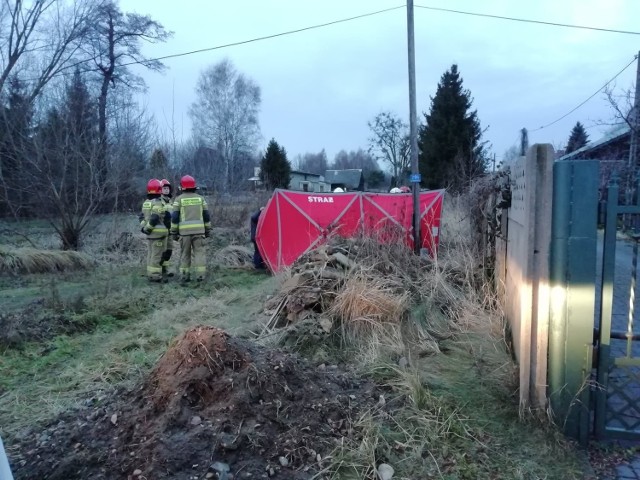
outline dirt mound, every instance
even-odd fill
[[[335,366],[313,366],[299,357],[255,345],[245,340],[229,337],[219,329],[201,326],[188,331],[163,356],[143,386],[136,391],[112,396],[109,400],[96,398],[74,415],[63,416],[43,431],[24,434],[22,439],[9,442],[9,453],[16,478],[70,479],[79,478],[145,478],[149,479],[258,478],[309,479],[322,468],[324,459],[341,442],[354,436],[350,421],[376,403],[378,396],[372,385],[341,371]]]

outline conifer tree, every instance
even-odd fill
[[[565,152],[567,154],[572,152],[586,145],[588,141],[588,135],[585,130],[584,126],[578,121],[571,131],[570,135]]]
[[[442,75],[435,95],[432,99],[429,113],[425,115],[426,124],[420,127],[419,136],[419,166],[424,186],[431,188],[448,188],[455,192],[463,191],[472,180],[486,172],[488,160],[484,149],[485,143],[481,141],[482,132],[476,110],[471,110],[473,100],[469,90],[463,89],[463,81],[458,71],[457,65],[453,64],[451,68]]]
[[[17,218],[19,210],[26,210],[24,192],[27,186],[21,173],[25,159],[29,157],[32,153],[31,139],[32,135],[33,106],[29,99],[25,84],[15,75],[9,81],[6,98],[0,99],[0,216],[4,217],[10,214]]]
[[[282,147],[272,138],[261,161],[261,168],[260,177],[267,189],[272,190],[276,188],[281,188],[285,189],[289,188],[291,169],[290,161],[288,161],[285,149]]]
[[[161,148],[156,148],[153,152],[150,159],[149,164],[150,169],[153,176],[160,177],[166,176],[168,171],[169,163],[167,158],[164,152]]]

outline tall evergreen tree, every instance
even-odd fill
[[[29,209],[25,197],[26,184],[21,173],[26,158],[29,158],[32,153],[31,138],[32,134],[33,107],[29,99],[25,85],[19,78],[14,76],[9,79],[6,96],[0,105],[0,216],[7,216],[11,214],[15,217],[26,214]]]
[[[457,65],[453,64],[451,68],[442,75],[435,96],[431,98],[430,112],[425,114],[426,124],[420,127],[419,138],[419,166],[424,185],[430,188],[447,188],[457,192],[466,188],[474,178],[486,172],[488,159],[484,150],[485,143],[481,141],[482,133],[476,110],[471,110],[473,100],[469,90],[463,89],[463,81],[458,71]]]
[[[272,190],[276,188],[289,188],[291,169],[290,161],[288,161],[285,149],[282,147],[272,138],[261,161],[261,168],[260,177],[267,189]]]
[[[77,67],[73,76],[66,89],[66,100],[62,110],[68,137],[64,139],[66,148],[73,154],[77,155],[79,159],[74,159],[74,163],[82,163],[89,164],[93,163],[92,168],[96,167],[96,151],[98,137],[97,133],[97,113],[94,102],[80,71]],[[106,166],[105,171],[101,172],[102,176],[106,176]]]
[[[161,148],[156,148],[152,154],[149,162],[149,166],[151,171],[151,175],[158,178],[162,177],[167,176],[168,166],[168,160],[164,152]]]
[[[567,154],[572,152],[586,145],[588,141],[588,135],[583,125],[578,121],[571,131],[570,135],[565,152]]]

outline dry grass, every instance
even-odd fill
[[[383,245],[364,239],[349,253],[359,266],[351,271],[331,310],[336,317],[355,320],[351,323],[345,322],[345,336],[358,341],[351,362],[386,387],[386,403],[355,420],[354,427],[362,435],[357,442],[341,444],[327,461],[321,477],[337,479],[377,479],[376,467],[382,462],[391,464],[397,472],[394,478],[582,478],[571,447],[557,440],[546,425],[527,425],[518,417],[516,369],[508,353],[504,339],[503,320],[493,289],[482,274],[482,261],[473,228],[469,200],[446,197],[442,221],[439,253],[434,260],[418,259],[401,245]],[[549,452],[556,447],[566,453],[564,458],[548,465]],[[384,300],[401,298],[395,311]],[[402,356],[408,367],[400,368],[398,359]]]
[[[362,271],[348,277],[342,289],[337,295],[329,311],[341,321],[344,329],[355,335],[367,335],[376,325],[393,324],[400,324],[409,305],[408,293],[396,293],[394,288],[389,286],[384,278],[366,274]]]
[[[253,252],[250,248],[239,245],[229,245],[216,251],[212,257],[212,264],[228,268],[236,268],[252,266]]]
[[[251,214],[259,208],[265,205],[271,196],[271,192],[256,192],[234,195],[229,195],[221,194],[207,196],[207,201],[212,220],[214,226],[221,226],[238,228],[243,227],[248,227]]]
[[[14,248],[0,247],[0,272],[13,274],[26,273],[38,273],[71,271],[76,270],[93,268],[93,261],[84,253],[73,251],[42,250],[33,248]]]

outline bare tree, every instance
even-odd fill
[[[107,110],[109,87],[115,87],[119,84],[132,88],[142,88],[144,84],[143,80],[129,71],[126,64],[131,63],[136,63],[154,71],[162,71],[165,67],[160,61],[146,57],[141,52],[142,43],[154,43],[163,42],[172,36],[172,32],[167,31],[163,26],[146,15],[121,12],[116,2],[109,0],[103,2],[97,10],[96,19],[91,31],[91,38],[86,52],[93,61],[100,78],[100,92],[98,102],[99,128],[99,136],[101,148],[101,157],[106,159],[107,141]]]
[[[358,149],[357,151],[346,152],[344,149],[337,153],[331,165],[331,169],[361,169],[366,178],[371,172],[379,171],[378,163],[372,155],[362,149]]]
[[[624,147],[623,151],[612,151],[608,158],[609,162],[601,166],[601,178],[605,177],[610,178],[613,172],[619,174],[621,181],[621,193],[624,192],[625,201],[630,203],[636,183],[636,177],[638,170],[638,153],[637,145],[640,132],[640,111],[633,105],[637,105],[633,88],[623,90],[619,93],[615,91],[615,86],[608,86],[605,90],[605,96],[613,112],[613,117],[612,121],[605,123],[616,127],[627,126],[630,132],[629,144]],[[624,223],[630,222],[628,215]],[[626,161],[620,161],[626,156]]]
[[[50,80],[76,64],[73,60],[86,36],[99,0],[76,0],[69,2],[62,0],[5,0],[0,5],[0,58],[2,62],[0,73],[0,93],[4,90],[7,80],[13,75],[20,74],[24,77],[30,76],[28,99],[33,102]]]
[[[72,80],[67,86],[64,97],[57,107],[50,108],[45,118],[37,128],[33,140],[32,154],[24,157],[21,171],[25,178],[24,186],[29,189],[32,210],[36,215],[49,221],[59,235],[63,249],[78,249],[81,243],[81,235],[108,194],[108,184],[103,181],[104,175],[101,165],[97,160],[99,152],[99,143],[97,133],[96,111],[88,90],[78,70]]]
[[[399,177],[409,170],[410,166],[410,157],[409,152],[410,146],[409,137],[406,124],[397,116],[391,112],[382,112],[375,117],[374,120],[367,123],[373,135],[369,140],[370,145],[369,150],[376,158],[388,163],[391,167],[391,171],[396,183]]]
[[[255,151],[260,135],[258,116],[261,100],[260,88],[253,80],[238,72],[229,60],[225,59],[201,72],[196,89],[197,100],[192,104],[188,114],[192,117],[194,139],[204,147],[218,152],[223,162],[221,187],[225,192],[231,187],[238,185],[246,179],[237,175],[236,163],[241,158],[251,156]]]
[[[306,153],[297,157],[295,163],[297,168],[301,171],[320,175],[324,175],[328,166],[327,154],[323,148],[319,153]]]
[[[108,174],[106,180],[111,196],[112,205],[106,205],[105,211],[119,211],[138,207],[137,203],[144,190],[146,182],[147,159],[154,146],[158,143],[153,117],[133,100],[131,91],[121,90],[110,98],[108,113],[108,126],[110,134],[110,147],[108,159]]]
[[[515,160],[520,157],[520,146],[513,145],[507,149],[503,154],[501,162],[502,165],[510,164]],[[497,167],[500,168],[500,166]]]
[[[610,125],[614,126],[622,124],[627,125],[630,129],[639,128],[635,126],[634,107],[634,97],[633,88],[617,91],[614,86],[607,86],[604,92],[606,100],[613,112],[613,118],[607,122],[598,122],[598,124],[605,125]]]

